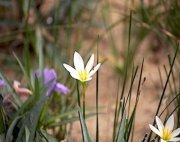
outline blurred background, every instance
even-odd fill
[[[72,64],[74,51],[78,51],[83,57],[87,61],[92,53],[97,53],[97,47],[99,50],[99,61],[103,63],[99,72],[99,92],[100,118],[100,141],[105,142],[111,141],[112,134],[116,96],[123,84],[123,80],[127,75],[127,83],[130,83],[131,72],[133,65],[140,65],[144,57],[144,67],[142,76],[144,81],[140,91],[141,95],[137,109],[134,133],[134,141],[141,141],[146,133],[150,132],[148,124],[153,122],[154,117],[159,101],[163,86],[166,80],[171,60],[176,48],[176,44],[180,41],[180,0],[85,0],[0,0],[0,62],[1,70],[9,79],[24,80],[21,71],[13,53],[26,65],[27,51],[31,62],[31,69],[34,70],[38,67],[40,61],[46,67],[55,68],[58,73],[58,80],[65,84],[71,89],[71,93],[67,97],[57,95],[51,99],[60,105],[52,106],[53,112],[60,113],[72,108],[76,103],[74,94],[76,85],[69,76],[63,67],[63,63]],[[64,139],[67,135],[71,137],[72,141],[78,142],[81,141],[81,129],[78,121],[64,121],[68,118],[64,117],[62,120],[58,133],[50,131],[49,133],[53,133],[57,138]],[[173,76],[167,88],[167,96],[163,99],[162,108],[165,107],[168,101],[168,96],[179,91],[180,85],[180,60],[179,56],[180,50],[178,54],[173,71]],[[90,111],[95,105],[95,77],[89,84],[86,95],[87,103]],[[95,117],[91,116],[87,121],[87,126],[92,136],[95,137]],[[138,80],[136,80],[132,93],[132,106],[135,102],[136,98],[134,95],[138,86]],[[126,95],[129,88],[125,88]],[[67,123],[71,123],[71,125],[67,127]],[[126,62],[128,62],[127,69],[126,69]],[[44,60],[39,61],[40,57]]]

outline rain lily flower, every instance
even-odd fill
[[[180,134],[180,128],[177,129],[173,131],[174,123],[174,117],[172,114],[167,121],[165,125],[165,127],[158,116],[156,116],[156,121],[158,128],[158,129],[153,126],[150,123],[149,125],[150,129],[159,136],[161,137],[161,142],[173,142],[180,141],[180,137],[176,137]]]
[[[87,63],[86,67],[84,67],[84,62],[82,58],[79,53],[75,52],[74,55],[74,64],[75,68],[72,67],[66,64],[63,64],[63,66],[67,69],[65,70],[69,71],[71,76],[76,79],[82,81],[80,82],[85,82],[90,80],[92,79],[92,75],[98,70],[101,64],[100,63],[98,64],[93,68],[94,58],[94,54],[92,54],[88,62]]]
[[[60,93],[65,94],[69,93],[70,91],[67,87],[62,84],[58,82],[57,81],[57,75],[54,69],[45,68],[43,71],[44,83],[47,87],[47,90],[46,95],[49,96],[50,96],[51,93],[55,90]],[[40,75],[39,71],[36,71],[35,74],[38,78]]]

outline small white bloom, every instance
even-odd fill
[[[79,53],[75,52],[74,55],[74,64],[75,68],[72,67],[66,64],[63,64],[64,67],[69,71],[71,76],[76,79],[80,80],[81,82],[85,82],[90,80],[92,79],[92,75],[98,70],[101,64],[100,63],[98,64],[93,68],[94,58],[94,54],[92,54],[88,62],[87,63],[86,67],[84,67],[84,62],[82,58]]]
[[[162,122],[158,116],[156,116],[156,121],[158,129],[153,126],[150,123],[149,125],[150,129],[155,133],[161,137],[161,142],[176,142],[180,141],[180,137],[175,137],[178,136],[180,133],[180,128],[177,129],[173,131],[174,123],[174,117],[175,116],[171,115],[164,126]]]

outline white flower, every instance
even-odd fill
[[[178,136],[180,133],[180,128],[177,129],[173,131],[174,123],[174,117],[172,114],[167,121],[165,125],[165,127],[158,116],[156,116],[156,121],[158,129],[153,126],[150,123],[149,126],[153,132],[160,136],[161,138],[161,142],[176,142],[180,141],[180,137],[175,137]]]
[[[66,64],[63,64],[65,68],[69,71],[71,76],[76,79],[81,80],[79,81],[84,82],[88,81],[92,79],[92,75],[98,70],[101,64],[100,63],[98,64],[93,68],[94,58],[94,54],[92,54],[88,62],[87,63],[86,67],[84,67],[84,62],[82,58],[79,53],[75,52],[74,55],[74,64],[75,68],[73,68],[70,66]]]

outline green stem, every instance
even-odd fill
[[[77,83],[77,97],[78,105],[81,109],[80,97],[79,86],[78,80]]]
[[[82,83],[82,89],[83,103],[83,117],[85,120],[85,96],[86,84],[84,83]]]

